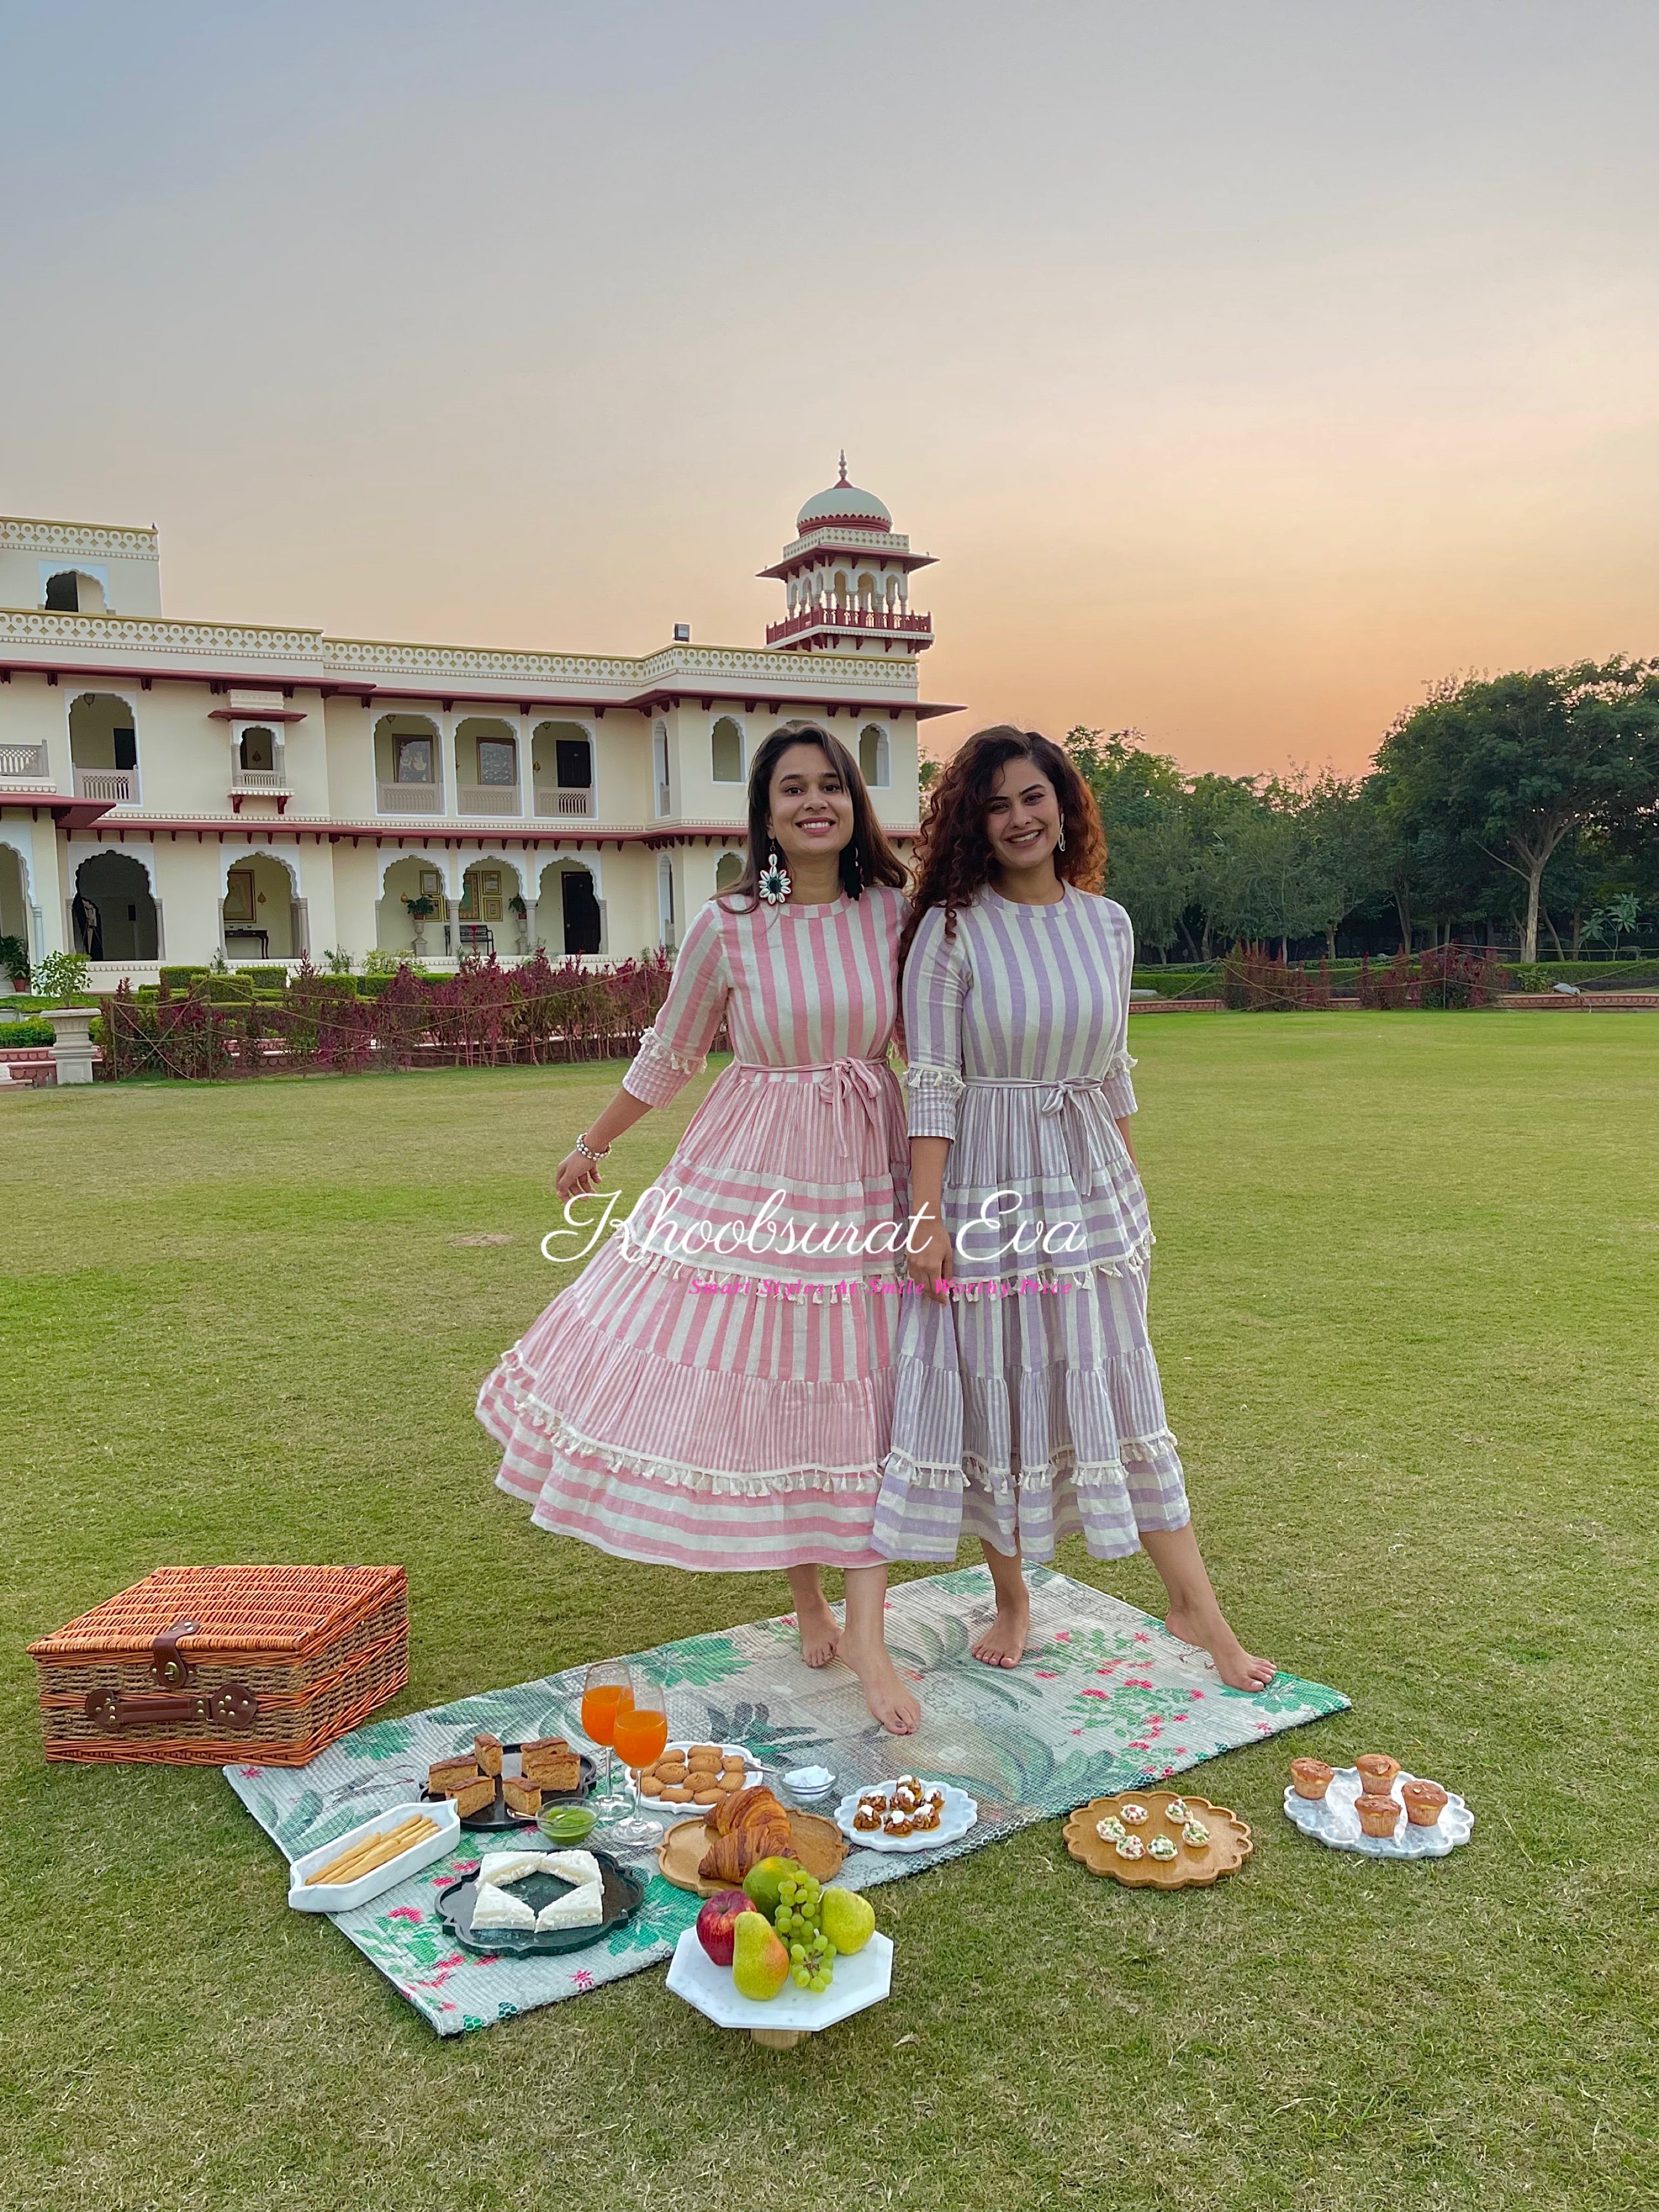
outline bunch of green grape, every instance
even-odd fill
[[[775,1927],[789,1950],[791,1979],[799,1987],[821,1993],[830,1988],[833,1977],[834,1949],[819,1926],[821,1884],[805,1871],[797,1876],[786,1876],[780,1885],[780,1903],[775,1915]]]

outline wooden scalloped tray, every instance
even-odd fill
[[[1232,1811],[1188,1792],[1159,1789],[1129,1790],[1095,1800],[1070,1814],[1063,1831],[1069,1854],[1091,1873],[1115,1880],[1125,1886],[1169,1890],[1212,1886],[1222,1876],[1237,1871],[1254,1851],[1251,1831]],[[1098,1836],[1096,1825],[1109,1814],[1120,1814],[1125,1802],[1146,1806],[1150,1818],[1136,1832],[1147,1840],[1160,1832],[1178,1839],[1178,1832],[1164,1818],[1164,1808],[1178,1795],[1212,1832],[1210,1846],[1196,1853],[1182,1843],[1176,1861],[1160,1861],[1146,1857],[1128,1862],[1117,1856],[1114,1844]]]
[[[735,1885],[700,1881],[697,1869],[709,1845],[704,1820],[700,1816],[679,1821],[667,1831],[656,1850],[657,1863],[665,1879],[673,1886],[705,1898],[720,1893]],[[835,1821],[819,1814],[793,1811],[788,1814],[793,1856],[821,1882],[831,1880],[847,1855],[848,1844]]]

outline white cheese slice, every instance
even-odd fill
[[[601,1869],[592,1853],[580,1849],[542,1854],[539,1863],[546,1871],[579,1887],[599,1883],[601,1879]]]
[[[479,1879],[482,1883],[501,1887],[517,1881],[532,1873],[549,1869],[549,1860],[542,1854],[521,1851],[497,1851],[485,1854],[479,1863]]]
[[[471,1923],[473,1929],[503,1928],[534,1929],[538,1923],[534,1909],[526,1901],[488,1883],[481,1883],[474,1897]]]
[[[538,1932],[548,1932],[599,1924],[603,1916],[601,1885],[597,1880],[565,1893],[543,1907],[535,1923]]]

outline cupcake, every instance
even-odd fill
[[[1295,1792],[1301,1798],[1315,1801],[1323,1798],[1334,1775],[1334,1769],[1324,1761],[1303,1755],[1291,1761],[1290,1771]]]
[[[1355,1810],[1364,1834],[1372,1838],[1393,1838],[1400,1817],[1400,1807],[1392,1796],[1368,1793],[1360,1795],[1355,1801]]]
[[[1361,1754],[1355,1762],[1363,1790],[1374,1795],[1385,1796],[1389,1794],[1400,1771],[1400,1762],[1387,1754]]]
[[[1416,1826],[1431,1826],[1436,1825],[1448,1800],[1448,1792],[1433,1780],[1414,1779],[1401,1785],[1401,1791],[1409,1821]]]

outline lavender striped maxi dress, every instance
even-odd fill
[[[896,1013],[896,952],[904,902],[897,890],[872,886],[860,898],[731,914],[710,902],[689,925],[665,1002],[624,1079],[624,1088],[655,1106],[668,1103],[700,1068],[724,1016],[735,1055],[693,1118],[666,1170],[635,1209],[642,1233],[613,1237],[496,1365],[478,1395],[478,1417],[504,1449],[498,1486],[532,1504],[533,1523],[635,1561],[707,1571],[881,1565],[869,1535],[890,1428],[901,1206],[908,1167],[902,1099],[885,1057]],[[675,1229],[709,1223],[723,1251],[675,1243]],[[879,1251],[848,1257],[846,1239],[877,1230]],[[764,1215],[769,1224],[744,1245],[735,1232]],[[787,1250],[783,1227],[812,1250]]]
[[[1061,1537],[1081,1533],[1096,1557],[1125,1556],[1139,1549],[1139,1530],[1179,1528],[1190,1517],[1175,1438],[1169,1429],[1146,1322],[1147,1270],[1152,1239],[1145,1191],[1115,1120],[1136,1111],[1126,1038],[1133,959],[1133,925],[1120,905],[1068,886],[1057,903],[1012,903],[988,886],[957,915],[955,938],[947,940],[942,908],[924,915],[906,965],[902,997],[909,1055],[909,1133],[951,1138],[942,1204],[952,1244],[957,1290],[947,1304],[921,1295],[904,1298],[898,1332],[894,1431],[874,1527],[877,1547],[892,1559],[952,1560],[963,1529],[1001,1551],[1046,1561]],[[1050,1254],[996,1251],[1019,1228],[1041,1224],[1051,1239]]]

